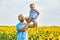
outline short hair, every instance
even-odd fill
[[[31,5],[29,6],[36,5],[32,3],[33,4],[29,4]]]
[[[18,17],[19,18],[24,14],[19,14]]]

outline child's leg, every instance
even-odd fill
[[[36,29],[36,33],[38,33],[38,28],[36,19],[32,19],[32,21],[34,25],[34,26]]]
[[[34,23],[34,27],[36,27],[36,33],[38,33],[38,28],[36,20]]]

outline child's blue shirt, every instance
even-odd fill
[[[38,11],[34,9],[35,10],[30,10],[30,12],[29,17],[35,19],[36,18],[38,13],[40,13]]]

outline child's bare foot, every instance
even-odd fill
[[[38,31],[35,32],[38,34]]]

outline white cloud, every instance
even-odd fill
[[[33,1],[36,2],[41,0],[27,0],[28,2],[33,2]],[[25,0],[26,1],[26,0]]]
[[[60,0],[26,0],[28,1],[24,0],[23,1],[19,0],[9,0],[11,1],[7,0],[1,0],[0,3],[0,25],[14,25],[18,22],[17,17],[19,14],[23,13],[25,17],[26,16],[29,16],[29,12],[30,8],[29,9],[29,4],[34,3],[36,4],[36,9],[40,12],[40,16],[39,16],[38,20],[37,20],[39,25],[60,25],[60,21],[59,23],[60,19]]]

